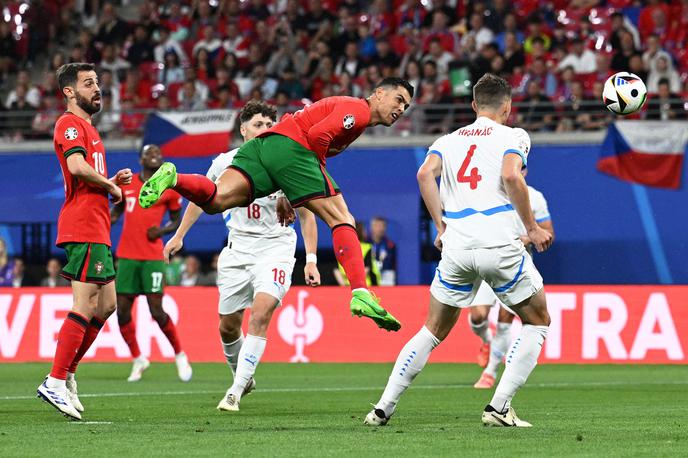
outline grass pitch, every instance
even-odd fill
[[[314,364],[308,365],[260,364],[257,374],[258,390],[243,399],[239,413],[220,412],[214,409],[231,380],[228,368],[221,364],[194,364],[194,379],[189,383],[178,382],[173,364],[153,364],[139,383],[126,383],[130,365],[83,363],[78,374],[80,397],[86,409],[83,422],[68,421],[34,396],[36,388],[50,368],[45,364],[0,364],[0,455],[5,456],[156,456],[160,455],[249,456],[594,456],[688,456],[688,366],[600,366],[540,365],[513,402],[519,416],[535,425],[530,429],[484,428],[479,417],[492,392],[471,388],[481,371],[476,365],[429,364],[403,397],[388,427],[374,428],[362,426],[362,420],[382,392],[392,364]]]

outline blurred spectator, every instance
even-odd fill
[[[101,110],[95,118],[95,124],[101,136],[108,138],[112,132],[118,132],[121,119],[121,113],[113,108],[113,101],[112,92],[108,89],[103,89],[101,92]]]
[[[671,61],[671,55],[661,47],[660,38],[654,34],[648,37],[646,41],[646,51],[644,52],[642,57],[645,68],[648,72],[652,72],[657,67],[657,60],[661,57],[665,57],[667,61]]]
[[[189,62],[186,54],[178,41],[173,38],[170,33],[170,30],[165,27],[158,28],[159,39],[157,44],[154,49],[154,57],[156,62],[162,63],[166,64],[168,54],[175,54],[178,65],[181,63],[185,65]]]
[[[448,76],[449,63],[454,59],[454,56],[443,48],[439,39],[436,38],[429,41],[428,52],[423,58],[421,62],[423,64],[429,61],[434,62],[439,79],[446,79]]]
[[[644,81],[648,81],[648,73],[645,68],[642,58],[642,54],[636,53],[629,58],[627,71],[631,73],[635,74],[639,77]],[[677,76],[678,79],[678,73]]]
[[[465,35],[474,37],[477,51],[480,52],[483,47],[493,42],[495,37],[493,32],[484,25],[484,20],[482,15],[475,13],[470,16],[470,31]]]
[[[525,55],[521,46],[517,35],[512,32],[506,32],[504,35],[503,49],[504,67],[504,72],[508,74],[519,73],[521,72],[525,64]]]
[[[99,78],[99,87],[101,91],[101,94],[103,94],[107,91],[109,91],[111,98],[110,105],[112,110],[116,112],[120,110],[121,92],[118,84],[115,84],[112,72],[108,70],[102,70],[98,72]]]
[[[180,281],[178,285],[187,287],[192,286],[215,286],[213,279],[202,273],[200,269],[201,265],[199,260],[196,256],[190,255],[185,258]]]
[[[226,36],[222,44],[224,52],[233,54],[237,60],[244,61],[248,56],[248,52],[249,40],[245,39],[241,34],[237,24],[233,22],[227,23]]]
[[[613,73],[610,67],[611,59],[609,55],[604,53],[597,53],[596,56],[596,65],[597,69],[594,75],[594,80],[596,81],[605,82]]]
[[[34,116],[31,127],[34,133],[34,138],[47,139],[51,139],[53,136],[54,127],[57,120],[63,112],[60,108],[60,103],[55,95],[50,94],[43,97],[40,111]]]
[[[541,93],[540,84],[534,80],[530,80],[527,85],[527,95],[519,105],[517,116],[519,126],[528,131],[544,131],[551,130],[554,123],[554,106],[548,97]]]
[[[156,105],[156,110],[164,112],[172,109],[172,104],[170,99],[168,95],[164,93],[163,93],[158,96],[158,97]]]
[[[376,52],[375,61],[383,67],[387,67],[394,70],[398,67],[400,62],[400,58],[395,53],[392,49],[390,43],[387,39],[379,39],[376,44]]]
[[[301,82],[297,77],[297,75],[293,67],[289,66],[281,73],[281,80],[278,85],[277,92],[285,92],[291,100],[298,100],[304,97],[304,88]]]
[[[7,250],[7,245],[4,239],[0,238],[0,286],[12,286],[13,281],[14,277],[14,268],[15,260],[9,258]]]
[[[193,81],[194,83],[196,92],[204,103],[206,103],[209,97],[209,88],[207,84],[203,80],[199,79],[197,74],[195,68],[191,67],[184,69],[184,77],[185,81]]]
[[[592,86],[592,95],[590,104],[587,107],[586,116],[580,118],[579,121],[583,130],[599,130],[607,127],[613,121],[614,115],[604,106],[603,97],[604,81],[595,81]]]
[[[203,27],[202,32],[202,39],[197,42],[194,46],[192,52],[193,56],[197,56],[199,51],[203,49],[208,53],[210,59],[216,59],[223,44],[221,40],[215,36],[215,30],[213,24],[208,24]]]
[[[554,97],[557,91],[558,85],[557,78],[548,70],[544,60],[540,58],[533,61],[529,68],[529,70],[523,77],[517,89],[517,92],[522,93],[527,93],[528,85],[531,81],[535,81],[544,91],[544,94],[548,97]]]
[[[309,0],[308,5],[308,12],[303,17],[302,23],[305,30],[310,37],[315,37],[320,30],[322,26],[331,26],[334,22],[334,18],[329,11],[325,10],[322,0]]]
[[[161,19],[161,24],[170,31],[170,38],[179,42],[183,42],[189,37],[191,21],[183,12],[179,2],[170,2],[168,6],[166,14]]]
[[[376,216],[371,220],[370,227],[370,236],[367,241],[372,245],[373,256],[381,275],[380,285],[387,286],[392,286],[396,284],[396,271],[397,267],[395,243],[387,237],[387,221],[384,217]]]
[[[130,68],[131,64],[118,55],[118,49],[116,45],[109,44],[104,46],[102,52],[102,59],[100,63],[100,68],[111,71],[112,72],[113,82],[116,84],[124,79],[126,70]]]
[[[574,80],[571,85],[571,92],[567,99],[562,103],[560,107],[563,114],[557,126],[556,131],[561,132],[577,130],[581,129],[590,119],[590,111],[597,110],[601,107],[596,106],[590,98],[585,96],[582,82]]]
[[[119,18],[114,7],[111,2],[106,2],[100,11],[99,15],[100,19],[98,25],[95,41],[107,45],[116,44],[121,45],[127,37],[128,29],[126,22]]]
[[[621,50],[622,46],[621,42],[622,40],[621,36],[627,33],[630,34],[632,40],[635,48],[640,48],[640,39],[638,31],[628,19],[621,13],[617,11],[611,14],[610,21],[610,29],[611,29],[608,40],[614,52]]]
[[[545,33],[542,20],[538,17],[533,17],[529,19],[527,27],[527,35],[523,45],[525,53],[530,53],[533,45],[533,40],[540,38],[545,50],[549,50],[551,45],[551,39],[548,34]]]
[[[211,260],[210,269],[206,275],[205,273],[205,281],[211,285],[217,285],[217,270],[219,257],[219,253],[215,253]]]
[[[448,24],[455,24],[457,21],[457,17],[456,10],[447,4],[449,2],[446,0],[434,0],[432,3],[432,10],[426,15],[425,20],[423,25],[427,27],[431,25],[433,21],[433,17],[436,12],[442,12],[446,16]]]
[[[19,84],[14,91],[14,100],[8,108],[9,111],[14,113],[8,114],[6,126],[12,133],[16,142],[28,136],[30,136],[32,123],[36,111],[36,107],[30,104],[26,98],[27,93],[25,85]]]
[[[184,69],[180,66],[179,57],[173,50],[165,54],[163,67],[159,72],[158,81],[166,86],[176,83],[180,83],[184,81]]]
[[[40,286],[45,287],[51,287],[49,288],[58,287],[69,286],[70,284],[69,280],[66,279],[60,275],[61,269],[62,271],[62,266],[59,260],[55,258],[48,259],[46,266],[46,271],[48,275],[41,280]]]
[[[363,257],[366,275],[366,284],[369,286],[376,286],[380,285],[380,274],[377,262],[375,260],[373,253],[372,244],[366,241],[366,232],[364,223],[357,221],[356,224],[356,230],[360,244]],[[339,286],[347,286],[349,283],[342,265],[338,263],[338,267],[333,270],[333,274]]]
[[[335,73],[338,75],[346,71],[351,75],[357,75],[362,65],[358,55],[358,46],[356,42],[350,41],[345,44],[344,49],[344,55],[338,59],[335,69]]]
[[[638,52],[636,48],[632,37],[629,32],[621,32],[620,37],[620,46],[613,56],[611,63],[611,67],[615,72],[622,71],[627,71],[630,58]]]
[[[178,254],[173,256],[168,264],[165,264],[165,284],[171,286],[175,286],[180,285],[181,280],[182,276],[182,272],[184,267],[184,258]]]
[[[215,67],[213,63],[207,50],[201,47],[196,54],[195,72],[198,76],[198,79],[202,81],[207,82],[211,80],[215,80]]]
[[[416,60],[412,60],[407,63],[405,71],[403,78],[407,80],[414,88],[419,88],[421,79],[421,69],[419,64]]]
[[[560,82],[554,97],[555,101],[560,102],[564,102],[570,99],[573,91],[573,85],[576,80],[576,76],[573,68],[569,66],[565,68],[561,71],[560,78]]]
[[[151,41],[149,33],[146,27],[141,24],[135,25],[133,37],[131,41],[126,48],[126,58],[130,64],[136,67],[137,66],[144,62],[151,62],[155,60],[154,55],[154,47]]]
[[[666,3],[659,0],[647,0],[639,15],[638,22],[638,28],[642,38],[644,38],[652,34],[664,35],[667,31],[669,12],[670,14],[669,7]]]
[[[518,29],[518,24],[514,13],[510,12],[504,16],[502,30],[495,38],[495,42],[498,44],[500,51],[506,55],[507,45],[507,36],[510,34],[514,35],[515,41],[520,48],[525,38],[523,32]]]
[[[5,102],[6,108],[11,109],[12,104],[18,100],[19,96],[17,92],[21,86],[21,90],[23,101],[33,107],[40,107],[41,95],[39,88],[32,84],[29,72],[26,70],[20,70],[17,74],[15,89],[9,93]]]
[[[51,56],[48,71],[55,73],[60,67],[66,63],[66,59],[64,54],[61,52],[56,52]]]
[[[178,106],[179,110],[185,110],[189,111],[200,110],[206,108],[205,102],[197,91],[194,80],[188,80],[184,82],[181,90],[178,94]]]
[[[504,30],[507,16],[513,16],[512,8],[513,8],[511,3],[505,0],[493,0],[484,13],[486,26],[494,32],[500,32]],[[504,50],[500,48],[500,53]]]
[[[16,257],[14,261],[12,277],[12,281],[11,285],[15,288],[23,287],[28,286],[35,286],[32,280],[26,273],[25,263],[22,258]]]
[[[659,93],[659,82],[663,80],[667,81],[669,85],[669,91],[672,93],[678,93],[681,89],[681,82],[679,74],[673,67],[673,63],[665,56],[659,56],[656,60],[654,69],[651,69],[646,80],[647,88],[649,93]]]
[[[577,37],[570,42],[569,52],[564,59],[560,61],[557,68],[561,70],[567,67],[571,66],[576,74],[584,74],[596,72],[596,63],[595,54],[590,50],[585,48],[582,38]]]
[[[9,24],[9,23],[4,21],[0,21],[0,85],[6,80],[10,71],[14,66],[18,58],[18,54],[16,48],[16,42],[13,38]]]
[[[647,104],[647,112],[646,119],[651,120],[681,120],[687,118],[687,113],[684,107],[684,103],[680,99],[679,95],[672,92],[670,88],[670,82],[666,79],[660,79],[657,84],[657,91],[655,96],[651,96]]]
[[[101,54],[99,49],[95,46],[94,39],[93,35],[90,30],[84,28],[79,31],[78,42],[81,47],[83,51],[84,61],[91,63],[96,63],[100,62],[101,58]]]

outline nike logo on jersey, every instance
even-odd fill
[[[99,142],[100,144],[100,140],[94,140],[93,142],[92,140],[92,145],[94,146],[98,144]]]

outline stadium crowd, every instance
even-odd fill
[[[136,20],[123,20],[120,6],[102,1],[38,0],[28,1],[6,0],[0,20],[0,79],[3,109],[15,114],[4,113],[4,139],[49,138],[63,104],[53,72],[64,62],[85,61],[97,63],[104,104],[97,126],[102,135],[140,135],[147,110],[193,110],[242,106],[250,98],[270,100],[283,112],[330,95],[365,96],[379,79],[393,74],[407,78],[417,89],[416,113],[399,125],[414,132],[434,133],[444,131],[472,115],[469,107],[471,84],[487,71],[507,77],[515,88],[515,120],[530,131],[600,130],[611,118],[600,101],[604,81],[615,71],[632,71],[646,81],[651,98],[641,116],[652,119],[685,119],[685,102],[688,91],[688,0],[573,0],[459,1],[379,0],[204,0],[127,2],[128,8],[137,7]]]

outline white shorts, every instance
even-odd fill
[[[533,296],[543,287],[543,280],[522,244],[501,247],[468,249],[443,249],[441,260],[430,288],[431,294],[440,302],[447,305],[464,308],[470,306],[473,302],[482,279],[489,285],[501,302],[508,306],[516,305]]]
[[[274,244],[261,251],[259,255],[238,252],[225,247],[222,251],[218,260],[218,274],[217,281],[219,292],[219,314],[226,315],[251,307],[254,298],[257,293],[266,293],[277,299],[279,305],[289,289],[295,260],[293,254],[295,249],[291,243],[265,241]]]
[[[487,305],[492,306],[498,301],[497,297],[488,283],[480,279],[480,284],[475,295],[474,299],[470,305],[471,307],[476,306]]]

